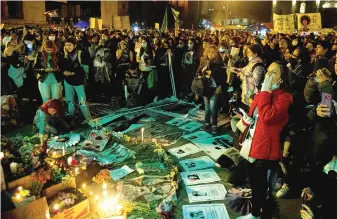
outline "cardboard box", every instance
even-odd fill
[[[90,210],[89,203],[88,199],[85,200],[70,208],[52,217],[52,219],[79,219],[84,218],[90,214]]]
[[[8,189],[15,189],[20,186],[21,186],[26,189],[30,189],[32,185],[32,176],[30,175],[28,175],[23,177],[8,183]]]
[[[10,211],[1,214],[1,218],[4,219],[50,219],[50,215],[48,206],[47,201],[45,197],[44,197],[30,203],[26,205],[20,206],[20,207]]]
[[[62,185],[62,183],[58,183],[60,184],[53,185],[49,187],[44,190],[44,196],[48,199],[55,196],[64,189]],[[75,188],[76,188],[75,177],[72,183],[72,187]]]

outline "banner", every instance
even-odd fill
[[[303,14],[295,14],[297,15],[298,29],[299,32],[319,32],[322,30],[321,19],[321,14],[319,13],[307,13]]]
[[[175,10],[172,8],[171,7],[172,13],[176,23],[179,23],[179,18],[178,17],[180,13],[180,12]]]
[[[93,29],[96,27],[96,19],[94,18],[90,18],[89,22],[90,24],[90,28]]]
[[[274,13],[273,16],[273,21],[274,31],[278,33],[291,34],[293,34],[295,30],[294,25],[294,17],[292,14],[288,15],[278,15]]]
[[[104,29],[102,27],[102,19],[96,19],[98,28],[100,30]]]

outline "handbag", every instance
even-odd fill
[[[199,96],[202,96],[204,93],[204,87],[205,89],[204,85],[203,80],[201,77],[195,77],[192,82],[191,89],[191,91],[195,94]]]
[[[245,136],[244,141],[240,144],[242,147],[240,151],[240,155],[248,161],[248,162],[253,163],[257,160],[254,158],[249,157],[250,152],[251,150],[252,142],[255,131],[257,121],[258,117],[258,115],[257,115],[255,116],[254,117],[254,123],[249,126],[248,126],[244,132]]]

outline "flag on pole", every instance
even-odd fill
[[[178,17],[180,13],[180,12],[175,10],[172,8],[171,7],[172,13],[176,23],[179,23],[179,18]]]
[[[162,24],[161,31],[162,32],[163,32],[168,29],[168,23],[167,10],[167,6],[166,9]]]
[[[55,10],[49,10],[51,11],[44,12],[44,15],[48,17],[59,17],[58,12],[57,13],[58,9],[53,9]]]

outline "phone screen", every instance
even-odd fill
[[[321,104],[327,105],[329,109],[330,113],[330,117],[331,116],[332,108],[332,95],[327,93],[322,93],[322,97]]]

